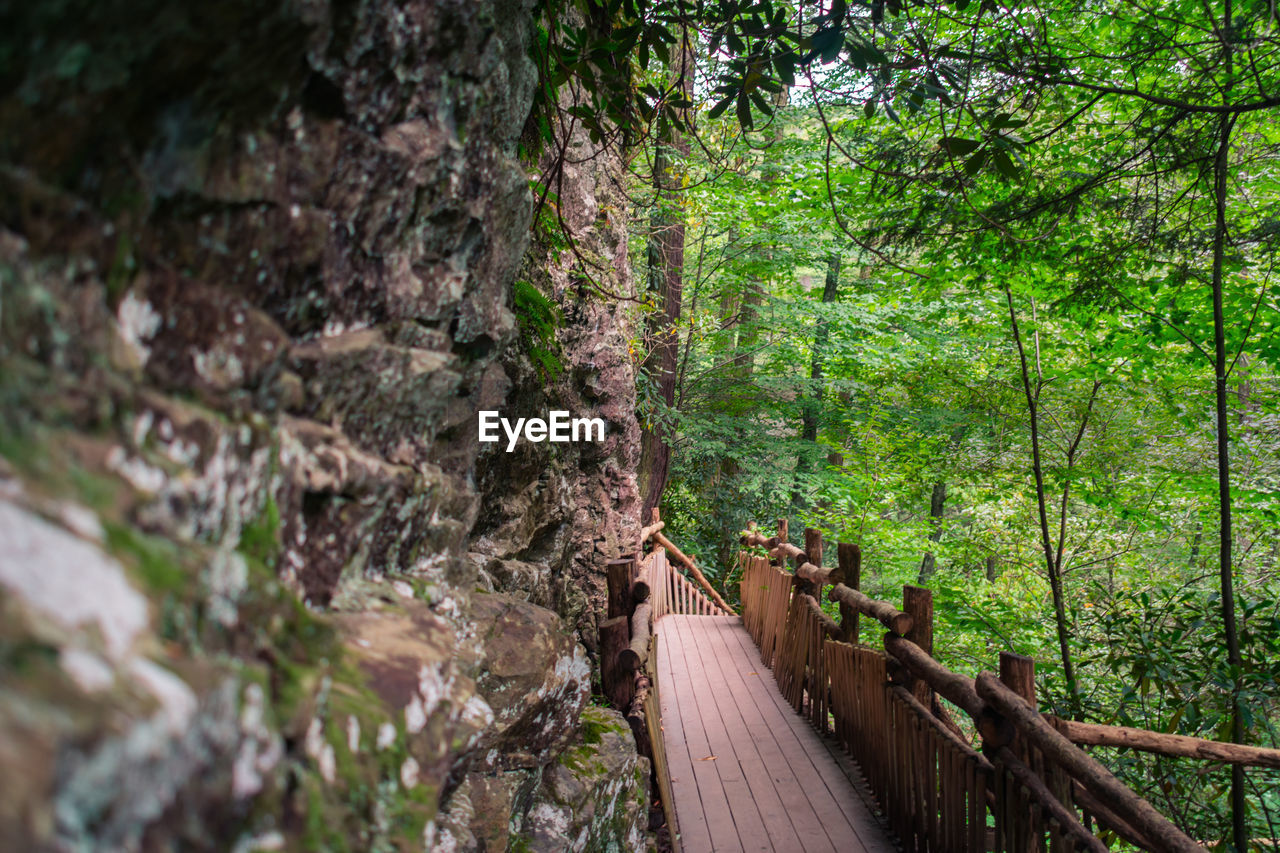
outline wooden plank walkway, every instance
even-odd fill
[[[870,798],[855,766],[828,740],[818,734],[786,704],[739,617],[669,615],[656,622],[659,691],[665,743],[682,850],[691,853],[707,851],[776,851],[780,853],[860,853],[888,853],[897,849],[868,806]]]

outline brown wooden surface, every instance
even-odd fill
[[[654,533],[665,529],[665,522],[661,521],[656,521],[655,523],[642,528],[639,537],[640,544],[643,545]]]
[[[862,593],[843,584],[837,584],[828,593],[828,600],[847,604],[859,612],[874,617],[893,633],[904,636],[910,632],[913,625],[911,615],[899,611],[888,603],[870,598]]]
[[[632,689],[632,677],[630,671],[622,669],[619,658],[622,652],[629,645],[629,631],[628,618],[624,615],[601,622],[599,628],[599,644],[601,659],[601,670],[602,688],[617,709],[624,712],[630,705]]]
[[[659,638],[656,652],[664,744],[683,851],[826,851],[887,853],[895,848],[865,802],[867,795],[851,763],[841,760],[833,744],[820,736],[783,701],[741,621],[737,617],[668,615],[654,625]]]
[[[1073,743],[1128,748],[1160,754],[1263,767],[1280,768],[1280,749],[1246,746],[1181,735],[1163,733],[1121,726],[1095,724],[1053,718],[1049,721]]]
[[[843,583],[856,590],[860,590],[861,572],[861,553],[858,545],[849,543],[839,543],[837,548],[838,562]],[[859,642],[859,612],[844,602],[839,603],[841,618],[841,626],[844,633],[843,641],[855,644]]]
[[[611,619],[621,616],[630,616],[631,611],[630,592],[633,571],[634,557],[630,556],[608,561],[607,566],[608,602],[607,617]]]
[[[647,658],[650,643],[651,627],[651,605],[647,602],[641,602],[636,606],[630,622],[630,634],[631,638],[629,646],[619,651],[618,664],[624,671],[634,671],[641,668]]]
[[[1004,684],[1021,697],[1033,708],[1038,708],[1035,680],[1035,664],[1032,658],[1006,651],[1002,651],[999,657],[1000,669],[999,678]]]
[[[816,594],[817,587],[840,582],[838,568],[822,568],[809,562],[803,562],[795,567],[795,575],[805,581],[814,585],[814,589],[808,590],[809,594]]]
[[[644,715],[648,739],[651,749],[653,778],[656,784],[666,823],[671,839],[672,853],[682,853],[679,827],[674,808],[674,799],[671,788],[669,767],[666,755],[661,714],[660,686],[658,680],[659,637],[655,635],[652,639],[654,653],[646,662],[645,672],[650,682],[650,687],[644,698]]]
[[[933,624],[934,612],[932,592],[925,588],[907,585],[903,589],[903,610],[912,617],[912,628],[905,638],[914,643],[927,655],[933,656]],[[919,702],[929,708],[933,703],[933,692],[928,683],[917,678],[912,686],[912,693]]]
[[[1065,770],[1087,790],[1114,811],[1117,815],[1163,851],[1193,853],[1202,849],[1179,830],[1149,802],[1138,795],[1122,783],[1105,767],[1077,748],[1023,700],[990,673],[982,672],[975,679],[976,692],[983,700],[1007,717],[1032,746]]]

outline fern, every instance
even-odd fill
[[[545,378],[557,378],[563,371],[563,365],[560,358],[559,347],[555,337],[555,331],[563,321],[557,306],[533,284],[526,280],[520,279],[513,284],[513,305],[523,344],[529,356]]]

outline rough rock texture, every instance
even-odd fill
[[[633,389],[623,306],[583,286],[571,263],[544,241],[527,254],[532,198],[516,149],[533,88],[530,0],[301,0],[289,3],[52,0],[6,10],[0,40],[0,428],[0,766],[0,848],[25,850],[548,849],[568,836],[579,849],[636,849],[648,778],[617,721],[587,707],[591,667],[574,634],[592,638],[594,571],[628,545],[620,537],[635,524]],[[550,407],[607,418],[610,436],[599,445],[525,445],[514,455],[476,442],[478,409],[538,414]],[[597,200],[603,165],[572,167],[561,209],[589,253],[626,269],[620,202]],[[549,295],[564,314],[552,341],[538,341],[511,311],[516,277]],[[561,366],[553,378],[530,357],[541,345]],[[630,292],[624,272],[611,285]]]
[[[541,174],[553,180],[557,201],[545,203],[540,213],[536,239],[520,272],[520,279],[548,299],[558,323],[554,341],[540,342],[528,335],[502,360],[515,385],[508,406],[519,412],[557,410],[601,418],[608,424],[604,442],[569,444],[519,444],[511,454],[503,446],[483,445],[477,467],[477,481],[485,496],[472,547],[490,585],[525,595],[532,602],[554,609],[577,628],[581,639],[594,653],[598,619],[604,611],[606,561],[637,550],[640,500],[635,478],[640,432],[636,416],[635,366],[629,349],[634,338],[635,290],[627,254],[627,205],[624,169],[616,154],[590,142],[585,132],[576,131],[564,148],[563,163],[557,163],[558,143],[541,159]],[[528,356],[536,346],[553,365],[549,368]]]

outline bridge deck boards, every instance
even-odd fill
[[[669,615],[656,622],[659,688],[665,741],[682,850],[692,853],[707,851],[889,853],[896,849],[867,806],[867,796],[855,769],[834,744],[817,733],[786,704],[738,617]]]

